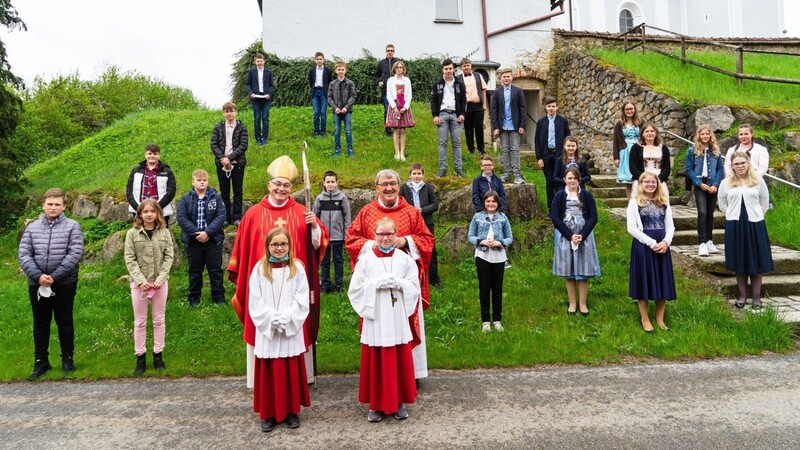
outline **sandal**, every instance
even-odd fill
[[[757,312],[761,311],[763,306],[761,300],[754,300],[751,306],[751,311]]]
[[[742,299],[737,299],[734,305],[735,305],[736,308],[741,309],[745,307],[746,303],[746,298]]]

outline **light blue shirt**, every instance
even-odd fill
[[[549,125],[548,130],[548,148],[554,149],[556,147],[555,134],[555,123],[554,125],[555,116],[548,116]]]
[[[511,107],[511,87],[504,87],[504,118],[502,126],[502,129],[508,131],[513,131],[514,129],[512,118]]]

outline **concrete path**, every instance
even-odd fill
[[[380,424],[366,422],[366,407],[357,403],[357,375],[321,376],[319,389],[312,392],[312,407],[301,412],[301,427],[293,431],[280,426],[270,433],[261,433],[257,417],[251,411],[251,392],[245,388],[243,378],[20,383],[0,385],[0,447],[11,449],[48,448],[70,449],[167,448],[173,449],[244,448],[563,448],[567,449],[628,448],[798,449],[800,433],[800,354],[724,360],[589,367],[576,366],[510,370],[436,371],[424,383],[417,403],[409,407],[411,415],[405,422],[386,417]]]

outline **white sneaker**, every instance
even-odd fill
[[[698,256],[702,257],[709,256],[709,251],[706,243],[702,243],[699,245]]]
[[[490,322],[483,322],[482,327],[482,331],[485,333],[487,333],[491,331],[491,326]]]
[[[495,329],[499,332],[503,332],[504,330],[504,329],[500,321],[495,321],[494,324]]]
[[[707,251],[711,254],[720,253],[720,252],[717,247],[713,244],[713,241],[709,240],[710,241],[706,242]]]

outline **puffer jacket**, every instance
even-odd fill
[[[169,165],[159,160],[157,179],[158,202],[162,209],[164,217],[173,215],[173,208],[171,203],[176,194],[176,183],[174,175]],[[126,195],[129,205],[128,212],[135,213],[141,201],[142,186],[144,178],[147,162],[145,160],[133,168],[127,182]]]
[[[37,287],[39,277],[44,274],[50,275],[54,281],[54,285],[69,283],[77,281],[80,261],[84,252],[84,243],[81,227],[75,220],[67,219],[63,213],[51,222],[43,214],[28,226],[23,233],[18,252],[20,266],[27,276],[29,285]]]
[[[169,274],[174,258],[173,242],[172,233],[165,228],[156,228],[151,239],[143,228],[131,228],[126,234],[124,254],[125,263],[132,281],[139,285],[147,281],[154,281],[159,280],[165,282],[169,280]]]

